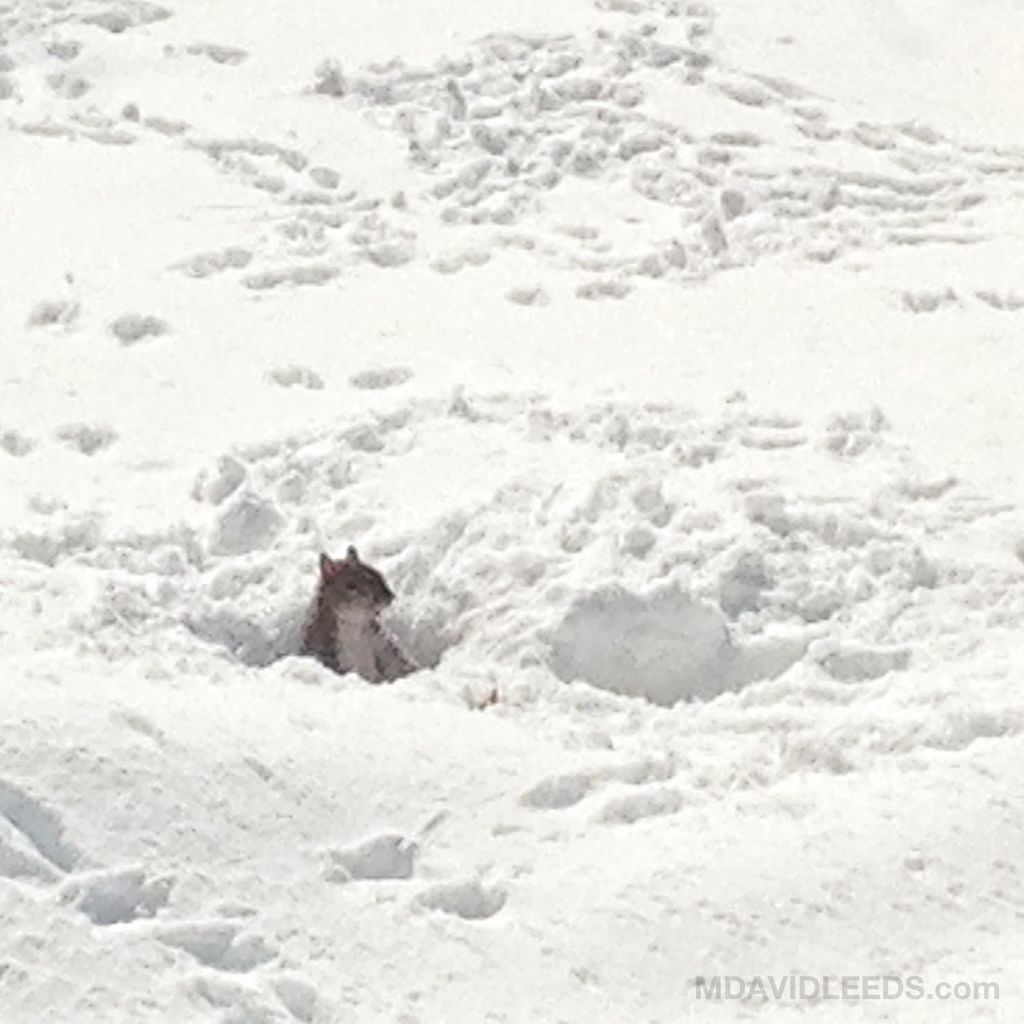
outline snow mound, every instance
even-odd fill
[[[641,696],[664,706],[692,698],[712,698],[736,685],[739,652],[731,641],[724,615],[712,606],[698,602],[679,590],[666,589],[647,596],[636,595],[615,584],[575,600],[552,638],[552,669],[564,681],[582,680],[600,688],[627,695]]]

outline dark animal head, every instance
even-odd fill
[[[349,618],[372,618],[393,602],[394,596],[381,574],[361,561],[355,548],[349,546],[344,559],[336,560],[322,553],[320,557],[320,585],[322,598],[339,615]]]

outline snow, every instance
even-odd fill
[[[0,1011],[3,1024],[179,1022],[703,1021],[721,1019],[1018,1020],[1021,1010],[1024,815],[1020,631],[1024,623],[1024,422],[1020,415],[1024,148],[1022,10],[1015,0],[773,5],[760,0],[536,0],[275,4],[69,0],[0,9],[0,129],[4,158],[0,298]],[[375,688],[298,655],[319,554],[354,544],[398,595],[385,623],[422,668],[394,685]],[[699,998],[697,977],[874,976],[999,983],[1000,999],[717,1002]]]

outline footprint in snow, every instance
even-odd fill
[[[81,912],[96,925],[105,926],[129,922],[141,918],[152,917],[167,904],[175,879],[171,876],[150,879],[141,868],[107,869],[73,875],[60,887],[60,902]]]
[[[14,457],[23,457],[29,454],[35,447],[35,442],[30,438],[13,429],[7,430],[0,428],[0,451]]]
[[[293,364],[287,366],[279,367],[269,372],[268,379],[273,383],[285,388],[299,387],[309,390],[321,390],[325,387],[323,380],[315,371],[303,366]]]
[[[246,973],[274,959],[278,953],[260,934],[245,931],[236,921],[189,921],[156,929],[155,937],[164,945],[184,951],[206,967],[234,973]]]
[[[326,851],[325,880],[333,882],[346,882],[360,880],[385,880],[408,879],[413,876],[416,856],[418,849],[417,844],[404,836],[396,834],[382,834],[368,839],[354,846],[343,849]]]
[[[118,434],[111,428],[102,424],[75,423],[62,426],[57,429],[55,436],[69,447],[85,455],[91,456],[113,444],[117,440]]]
[[[372,368],[358,372],[349,377],[349,383],[352,387],[362,390],[380,390],[395,387],[405,383],[414,377],[413,371],[408,367],[399,365],[397,366]]]
[[[616,765],[612,765],[590,771],[582,771],[553,776],[543,779],[522,796],[521,801],[525,806],[540,810],[558,810],[573,806],[598,789],[609,784],[620,783],[639,786],[658,781],[664,781],[673,777],[675,769],[671,760],[658,761],[646,759]]]
[[[541,286],[528,286],[516,287],[507,292],[505,297],[512,303],[523,306],[544,306],[549,303],[550,298],[546,290]]]
[[[685,803],[683,795],[678,789],[660,787],[609,799],[599,816],[600,821],[607,824],[632,824],[643,819],[673,814],[681,810]]]
[[[435,910],[470,921],[484,920],[493,917],[504,907],[507,899],[506,891],[497,887],[485,886],[475,880],[469,881],[443,883],[431,887],[419,895],[415,902],[417,906],[429,910]]]
[[[154,316],[132,313],[120,316],[109,325],[110,332],[124,345],[131,345],[147,338],[162,336],[168,332],[168,326],[166,322]]]
[[[68,329],[74,325],[80,315],[80,307],[78,303],[70,300],[58,299],[54,300],[44,300],[36,304],[28,317],[28,326],[34,328],[43,328],[56,327]]]
[[[247,59],[248,54],[246,50],[231,46],[205,43],[190,44],[186,49],[186,53],[191,56],[204,56],[216,63],[222,65],[237,66]]]

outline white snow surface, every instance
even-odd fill
[[[1,1024],[316,1024],[394,1022],[1019,1021],[1024,1010],[1024,653],[1024,415],[1024,8],[1019,1],[517,0],[318,0],[298,5],[189,0],[14,0],[0,6],[0,1016]],[[423,670],[389,687],[335,675],[298,652],[319,554],[354,544],[398,594],[387,623]],[[706,1001],[696,978],[794,975],[997,983],[1000,998]]]

